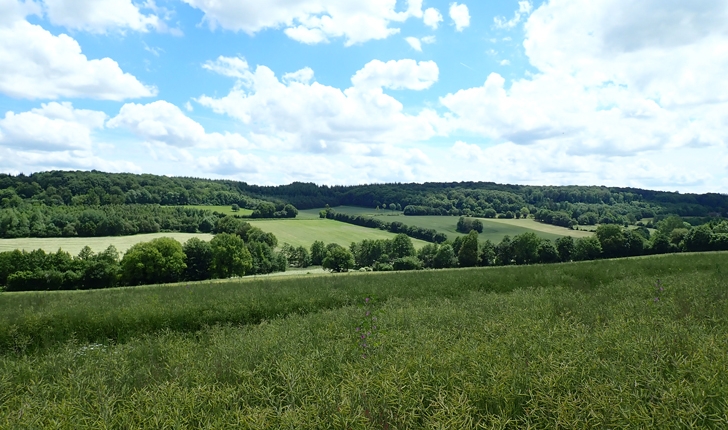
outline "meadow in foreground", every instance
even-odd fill
[[[5,327],[0,358],[0,428],[593,428],[726,428],[728,419],[728,286],[724,270],[728,253],[678,255],[557,265],[384,274],[349,275],[66,293],[0,294],[0,327]]]

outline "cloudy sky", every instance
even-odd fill
[[[724,0],[465,0],[461,2],[421,0],[0,0],[0,171],[17,174],[52,169],[90,169],[234,179],[261,184],[281,184],[304,180],[324,184],[484,180],[504,183],[610,185],[693,192],[728,192],[728,3]]]

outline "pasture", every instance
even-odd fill
[[[570,236],[576,238],[590,236],[593,232],[569,229],[538,222],[532,219],[494,219],[478,218],[483,222],[484,230],[479,235],[481,240],[490,240],[496,244],[500,242],[505,235],[513,236],[528,232],[534,232],[537,236],[554,241],[559,237]],[[338,212],[345,213],[350,215],[373,216],[388,222],[397,221],[409,225],[432,229],[446,234],[450,240],[462,234],[456,231],[456,225],[459,217],[453,216],[405,216],[402,212],[385,210],[376,211],[372,209],[347,206],[332,208]],[[302,211],[309,216],[318,215],[319,209]]]
[[[84,246],[88,246],[95,252],[99,252],[105,250],[109,245],[114,245],[120,253],[123,253],[136,243],[147,242],[160,237],[170,237],[184,244],[188,240],[193,237],[208,241],[212,239],[213,235],[205,233],[193,233],[163,232],[159,233],[141,234],[129,236],[93,237],[49,238],[26,238],[0,239],[0,252],[19,250],[31,251],[37,249],[42,249],[47,252],[56,252],[59,248],[70,253],[72,255],[77,255]]]
[[[395,273],[325,275],[87,291],[0,294],[0,428],[333,428],[337,429],[474,428],[725,428],[728,424],[728,280],[725,271],[728,253],[709,253],[548,265]]]
[[[205,210],[222,213],[228,215],[237,215],[248,216],[254,213],[252,209],[241,208],[236,212],[232,210],[232,205],[225,206],[209,205],[188,205],[183,207],[187,208]]]
[[[300,219],[279,219],[273,220],[253,219],[245,221],[266,232],[273,233],[277,238],[279,244],[288,243],[293,246],[302,246],[309,248],[313,242],[319,240],[327,243],[337,243],[347,248],[353,242],[359,242],[366,239],[394,239],[395,234],[381,230],[362,227],[326,219],[320,219],[316,214],[316,218]],[[423,247],[427,242],[416,239],[411,239],[416,249]]]

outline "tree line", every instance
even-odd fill
[[[164,237],[133,245],[122,257],[112,245],[101,253],[95,253],[87,246],[76,256],[72,256],[67,252],[60,250],[54,253],[47,253],[41,249],[28,252],[18,250],[0,253],[0,284],[9,291],[92,289],[214,279],[285,271],[288,265],[286,254],[274,251],[278,244],[275,236],[232,216],[219,218],[214,228],[215,235],[209,242],[193,237],[183,244],[171,238]]]
[[[338,212],[328,207],[319,213],[320,217],[334,220],[365,227],[378,229],[395,233],[402,233],[413,238],[436,243],[441,243],[447,240],[447,236],[443,233],[436,231],[438,230],[414,226],[409,226],[399,221],[389,222],[383,220],[368,216],[351,215]]]

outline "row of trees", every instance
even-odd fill
[[[479,233],[483,233],[483,223],[478,219],[467,217],[460,217],[456,225],[456,231],[463,233],[468,233],[473,230]]]
[[[441,243],[448,239],[446,235],[434,229],[430,229],[414,226],[410,226],[398,221],[392,222],[388,222],[374,217],[344,214],[327,207],[324,211],[323,209],[319,214],[321,218],[326,218],[360,226],[379,229],[397,234],[402,233],[413,238],[436,243]]]
[[[285,271],[288,265],[287,255],[273,251],[277,245],[277,240],[274,236],[233,217],[226,217],[219,220],[215,228],[216,234],[210,242],[194,238],[189,239],[184,245],[173,239],[164,237],[136,244],[121,257],[113,246],[96,255],[87,246],[75,257],[61,250],[55,253],[47,253],[41,249],[28,252],[15,251],[0,253],[0,286],[4,285],[8,291],[92,289],[128,285],[136,285],[192,281]]]
[[[593,236],[575,239],[570,236],[562,237],[553,242],[539,237],[531,231],[513,237],[505,236],[497,245],[488,240],[480,242],[477,231],[471,230],[466,236],[458,236],[455,240],[437,244],[428,244],[416,252],[410,238],[402,233],[391,240],[367,240],[357,243],[351,243],[349,250],[334,244],[325,245],[320,241],[312,246],[310,255],[318,256],[309,260],[312,264],[321,262],[327,269],[338,272],[354,269],[375,271],[433,269],[460,267],[542,264],[669,253],[728,250],[728,222],[722,222],[711,227],[704,225],[687,229],[682,221],[678,225],[679,216],[662,224],[660,230],[651,236],[647,229],[626,229],[616,225],[600,225]]]

